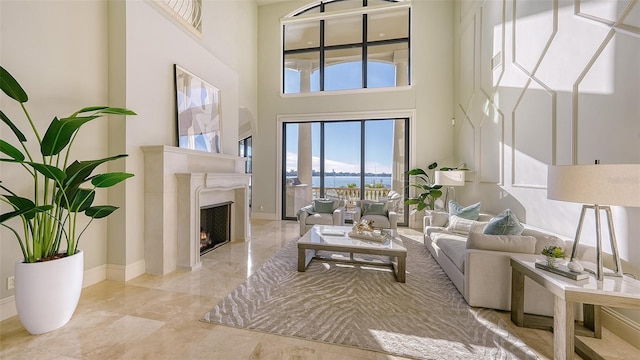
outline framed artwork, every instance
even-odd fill
[[[174,70],[176,97],[178,147],[215,153],[221,153],[220,143],[221,132],[220,109],[220,90],[179,66],[175,63]]]

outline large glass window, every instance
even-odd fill
[[[410,6],[402,0],[331,0],[321,2],[316,6],[302,10],[291,17],[283,20],[283,93],[300,93],[410,85]]]
[[[406,142],[408,125],[408,119],[386,119],[298,122],[288,122],[283,124],[284,147],[283,152],[283,180],[282,219],[294,219],[298,210],[316,198],[333,198],[347,201],[361,199],[390,201],[390,207],[398,213],[398,224],[406,225],[407,221],[404,198],[408,183],[405,175],[408,165],[408,147]],[[395,192],[401,197],[393,196]]]

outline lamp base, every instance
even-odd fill
[[[609,206],[589,205],[583,205],[577,230],[572,250],[570,261],[572,261],[575,257],[584,221],[585,214],[587,209],[593,209],[595,214],[596,234],[596,263],[597,267],[595,272],[584,269],[595,274],[598,281],[602,281],[604,276],[622,277],[623,275],[620,257],[619,256],[612,217],[611,209]],[[609,236],[615,268],[615,271],[604,273],[601,228],[600,211],[605,211],[609,232]]]

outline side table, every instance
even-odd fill
[[[554,343],[554,359],[559,360],[573,359],[575,341],[574,316],[574,303],[580,303],[593,305],[593,311],[590,316],[585,313],[585,325],[592,328],[596,337],[600,336],[601,331],[599,317],[600,306],[640,309],[640,281],[627,277],[607,277],[602,281],[597,281],[592,275],[586,280],[576,281],[539,269],[535,268],[535,263],[517,255],[512,255],[510,262],[512,269],[511,320],[518,326],[526,326],[524,310],[524,284],[525,276],[530,278],[553,294],[555,299],[553,323]],[[594,264],[581,262],[586,268],[595,268]]]

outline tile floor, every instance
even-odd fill
[[[403,359],[370,351],[214,325],[198,321],[202,316],[274,254],[287,241],[297,238],[299,226],[294,221],[252,221],[251,239],[244,242],[233,242],[203,256],[203,268],[193,272],[177,271],[165,276],[143,275],[126,283],[105,281],[84,289],[79,305],[72,320],[61,329],[38,336],[31,336],[22,327],[16,316],[0,323],[0,359],[252,359],[313,359],[317,360],[364,359]],[[522,340],[538,353],[541,359],[552,358],[553,345],[552,332],[512,327]],[[637,358],[638,353],[628,351],[636,350],[606,331],[604,340],[595,340],[593,346],[612,359],[624,359]],[[511,325],[508,312],[501,316]],[[411,229],[400,229],[401,233],[413,233]]]

